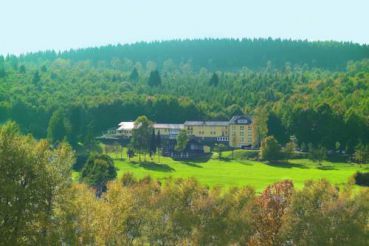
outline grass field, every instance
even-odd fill
[[[309,160],[303,159],[295,159],[286,161],[279,163],[264,163],[256,161],[246,160],[217,160],[216,155],[208,160],[188,161],[176,161],[166,157],[160,157],[160,165],[156,156],[153,161],[149,160],[140,164],[137,157],[133,158],[130,163],[124,154],[123,160],[113,154],[112,156],[115,160],[115,164],[118,170],[118,177],[120,177],[126,172],[131,172],[137,177],[142,177],[149,175],[159,180],[163,180],[169,177],[178,178],[184,178],[195,177],[200,183],[210,186],[220,186],[227,188],[234,186],[242,186],[249,185],[253,187],[258,191],[262,190],[268,185],[280,180],[287,179],[293,180],[296,187],[301,188],[306,180],[324,178],[335,184],[340,185],[346,183],[351,176],[358,170],[364,171],[368,171],[368,167],[361,168],[357,165],[345,163],[339,163],[323,162],[321,166]],[[230,157],[230,152],[223,154],[224,157]],[[74,178],[79,177],[75,173]]]

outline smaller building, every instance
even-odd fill
[[[134,122],[130,121],[132,122],[120,122],[116,131],[116,134],[124,137],[129,138],[132,136],[132,132],[135,127],[134,124]]]
[[[184,129],[184,125],[182,124],[170,124],[154,123],[153,126],[155,133],[157,136],[160,132],[160,136],[163,138],[174,139],[176,139],[180,131]]]

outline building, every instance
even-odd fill
[[[212,143],[219,142],[223,142],[228,145],[229,137],[229,122],[227,121],[186,121],[184,124],[186,130],[188,135],[193,137],[199,140]]]
[[[228,125],[229,133],[229,146],[234,147],[241,147],[245,146],[249,147],[252,146],[253,142],[253,135],[252,130],[253,126],[251,118],[247,116],[233,116],[229,122],[229,127]]]
[[[230,121],[187,121],[182,124],[172,124],[156,123],[152,125],[156,135],[160,134],[163,139],[175,140],[181,130],[186,130],[187,133],[190,139],[198,143],[205,145],[211,145],[217,143],[222,143],[234,148],[251,147],[253,143],[253,133],[252,135],[253,123],[251,117],[247,116],[233,116]],[[135,127],[140,127],[134,125],[134,122],[120,122],[113,137],[129,139],[132,135],[132,132]]]
[[[182,129],[184,129],[184,125],[182,124],[168,124],[156,123],[152,125],[154,126],[153,127],[157,136],[160,132],[160,134],[163,138],[174,139],[176,139],[177,136]]]
[[[134,122],[121,122],[118,124],[118,128],[116,130],[116,135],[124,137],[129,138],[132,136],[132,132],[135,127],[134,124]]]

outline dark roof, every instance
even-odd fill
[[[228,126],[229,124],[229,122],[227,121],[187,121],[183,124],[186,126],[200,126],[204,125],[209,126]]]
[[[247,125],[252,123],[252,121],[251,117],[247,116],[233,116],[229,122],[231,124],[247,124]]]

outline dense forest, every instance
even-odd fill
[[[0,122],[15,120],[24,132],[33,134],[36,138],[49,138],[53,143],[66,138],[73,146],[99,135],[122,120],[134,120],[140,115],[147,115],[151,120],[159,122],[180,123],[186,120],[215,119],[226,120],[237,114],[251,114],[258,123],[259,133],[266,135],[274,135],[280,143],[286,143],[293,134],[301,146],[310,144],[323,146],[329,149],[345,150],[351,153],[356,145],[369,142],[369,46],[350,43],[297,41],[264,39],[252,40],[210,39],[141,43],[66,51],[57,53],[52,51],[14,56],[0,57]]]

